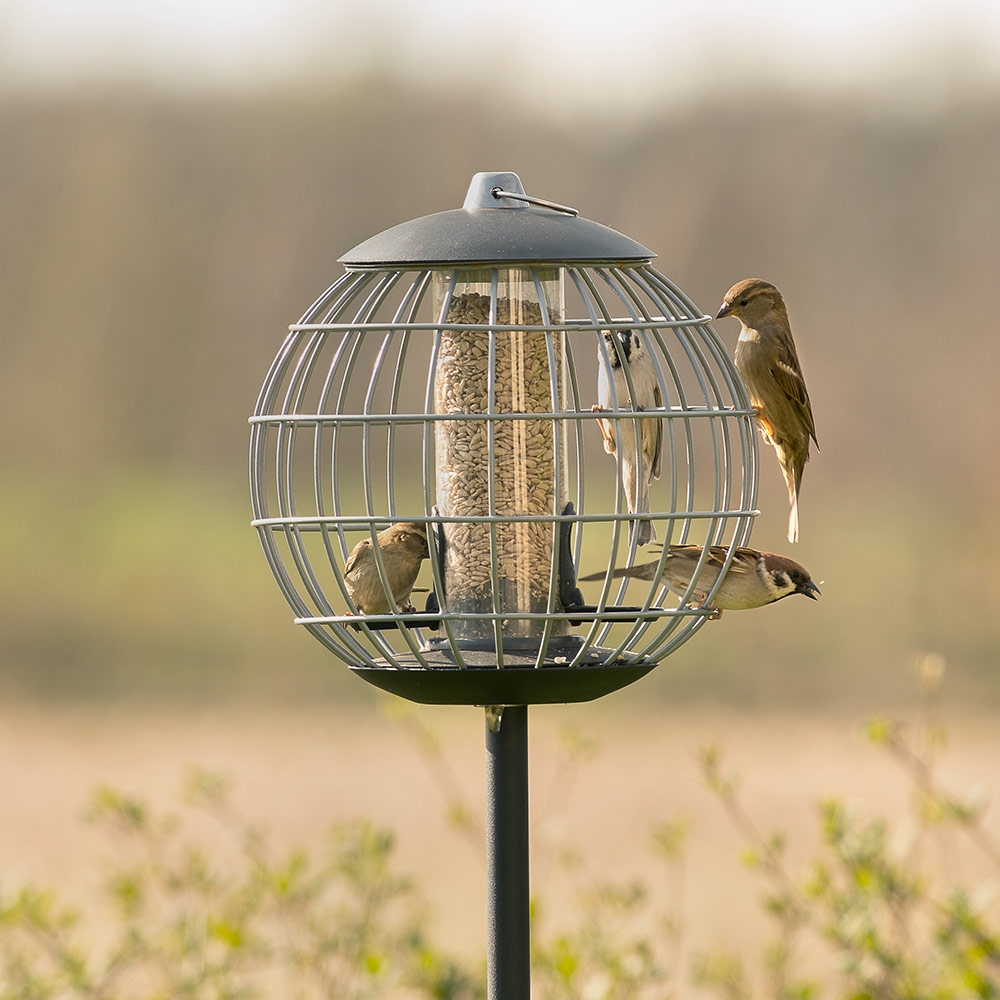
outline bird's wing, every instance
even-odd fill
[[[727,574],[739,576],[755,573],[759,554],[756,550],[745,547],[738,547],[734,550]],[[711,546],[702,566],[702,574],[718,574],[722,568],[730,548],[725,545]],[[670,558],[677,558],[689,564],[689,571],[693,572],[701,556],[702,546],[686,544],[670,546]]]
[[[703,547],[695,544],[671,545],[667,562],[671,564],[671,588],[680,594],[690,586],[703,553]],[[708,591],[720,572],[728,550],[728,546],[711,546],[706,554],[691,592],[698,601],[704,601]],[[737,566],[737,557],[735,553],[730,571]]]
[[[782,392],[795,407],[799,417],[814,442],[816,441],[814,420],[808,394],[802,374],[796,358],[791,356],[780,358],[769,367],[770,374]]]
[[[344,568],[344,574],[347,575],[355,568],[361,555],[366,549],[371,547],[371,539],[363,539],[352,551],[349,556]]]
[[[734,551],[728,572],[738,576],[756,573],[758,560],[760,556],[759,551],[746,547],[737,547]],[[721,567],[728,551],[728,546],[712,546],[708,562],[716,568]]]
[[[693,559],[697,560],[700,556],[702,551],[702,546],[694,544],[672,544],[669,549],[669,558],[682,559],[680,560]],[[708,557],[711,557],[713,551],[720,547],[717,546],[712,548]]]

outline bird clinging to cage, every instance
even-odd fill
[[[820,591],[804,567],[787,557],[746,547],[737,547],[727,571],[713,597],[711,606],[720,617],[723,610],[740,610],[762,607],[794,594],[800,594],[815,600]],[[702,557],[703,546],[691,544],[671,545],[663,563],[662,578],[671,591],[681,595],[685,593]],[[706,556],[693,591],[696,600],[703,603],[722,569],[729,550],[726,545],[712,546]],[[619,568],[613,571],[612,578],[655,579],[661,560],[655,560],[646,563]],[[601,572],[582,577],[583,582],[603,579],[607,573]]]
[[[757,278],[749,278],[735,284],[727,291],[716,319],[733,316],[741,322],[741,329],[735,353],[735,363],[746,385],[763,438],[774,447],[788,490],[790,505],[788,541],[798,541],[798,498],[804,467],[809,458],[809,440],[817,444],[813,415],[790,326],[787,310],[780,292],[774,285]]]
[[[662,396],[648,348],[639,335],[631,330],[602,331],[607,353],[599,346],[598,404],[592,408],[594,412],[630,406],[636,410],[662,406]],[[615,424],[612,420],[597,419],[602,432],[605,453],[619,456],[621,478],[629,512],[633,514],[649,513],[649,487],[652,479],[659,479],[662,449],[662,422],[659,417],[639,419],[639,431],[631,420],[621,419],[621,441],[616,439]],[[650,519],[629,521],[629,539],[642,546],[656,539],[655,527]],[[634,399],[625,374],[627,368],[634,391]]]
[[[371,537],[364,538],[354,546],[344,566],[344,581],[351,598],[363,614],[369,615],[394,613],[396,609],[405,613],[415,611],[409,600],[422,560],[429,556],[426,525],[418,522],[398,522],[378,533],[377,537],[382,560],[396,608],[390,606],[373,550]]]

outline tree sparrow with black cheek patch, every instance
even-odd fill
[[[804,567],[787,557],[746,547],[736,547],[729,566],[709,606],[718,613],[713,617],[720,617],[723,610],[740,610],[762,607],[794,594],[801,594],[815,601],[821,592]],[[685,594],[702,557],[703,547],[699,545],[671,545],[663,562],[661,579],[671,590],[680,595]],[[729,550],[727,546],[711,546],[691,594],[698,601],[703,603],[719,575]],[[614,578],[634,578],[654,581],[660,565],[659,559],[647,563],[615,569],[610,575]],[[579,578],[583,581],[604,579],[607,573],[597,573]]]

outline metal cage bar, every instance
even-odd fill
[[[353,667],[433,672],[482,666],[456,630],[478,620],[495,646],[494,667],[551,667],[554,662],[581,670],[603,665],[656,664],[703,626],[709,611],[690,604],[694,590],[673,594],[657,573],[652,581],[613,580],[612,568],[648,557],[625,531],[631,518],[617,460],[603,454],[597,420],[604,419],[641,447],[641,416],[612,386],[611,410],[592,412],[597,366],[612,362],[602,331],[633,329],[651,356],[664,406],[654,414],[662,427],[661,479],[653,484],[650,516],[663,533],[663,543],[746,545],[756,512],[758,446],[746,390],[711,322],[671,281],[643,261],[634,266],[566,264],[561,272],[567,295],[565,317],[551,314],[544,288],[554,268],[516,265],[538,302],[540,322],[501,321],[500,310],[509,269],[484,266],[475,278],[489,284],[489,314],[483,322],[453,322],[448,318],[461,268],[450,269],[433,305],[429,293],[440,267],[348,272],[327,289],[289,330],[261,388],[251,421],[250,470],[253,520],[268,562],[296,620]],[[450,533],[458,523],[484,524],[483,560],[495,584],[502,566],[500,533],[511,521],[549,532],[540,586],[549,596],[538,608],[511,611],[500,603],[497,586],[489,609],[458,615],[449,609],[444,570]],[[352,604],[342,565],[356,543],[398,520],[427,525],[429,561],[422,574],[434,595],[426,612],[365,615]],[[498,509],[498,434],[516,426],[540,428],[552,443],[544,474],[565,487],[574,506],[563,511],[557,488],[546,510],[506,515]],[[487,504],[484,512],[458,518],[438,511],[436,428],[455,421],[478,421],[483,430]],[[443,336],[481,337],[487,346],[488,401],[481,411],[434,412],[434,386]],[[545,413],[498,406],[497,339],[512,330],[540,335]],[[595,560],[609,572],[591,591],[593,605],[561,603],[574,590],[575,575]],[[506,632],[518,620],[536,637],[529,653],[513,655]],[[376,551],[375,566],[387,593],[390,585],[382,552]],[[612,497],[611,509],[603,513],[593,490]],[[634,386],[626,364],[623,384],[634,399]]]

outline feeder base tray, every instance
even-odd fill
[[[627,686],[651,671],[656,665],[656,661],[645,660],[618,664],[599,663],[572,667],[552,663],[537,667],[524,663],[526,657],[505,653],[505,667],[497,669],[496,653],[469,651],[463,654],[467,667],[462,668],[438,655],[424,656],[429,660],[441,659],[441,667],[424,669],[414,657],[397,656],[403,668],[389,665],[373,667],[352,665],[350,669],[365,681],[381,689],[421,704],[518,705],[573,703],[591,701]],[[609,649],[593,649],[592,653],[609,657],[615,652]],[[412,661],[413,669],[406,669],[407,659]]]

